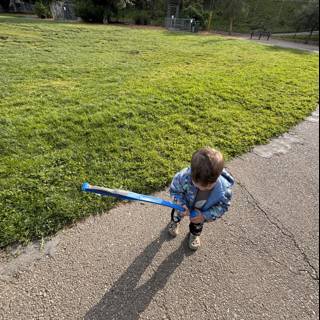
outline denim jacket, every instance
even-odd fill
[[[234,178],[224,169],[222,173],[219,177],[216,184],[211,192],[207,201],[201,209],[202,214],[207,222],[215,220],[220,217],[226,212],[227,212],[231,202],[232,192],[232,188],[234,185]],[[180,205],[186,205],[191,210],[193,209],[199,188],[195,187],[192,181],[191,169],[190,167],[184,169],[176,174],[170,186],[170,195],[173,199],[174,202]]]

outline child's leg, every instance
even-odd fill
[[[190,222],[189,227],[190,233],[196,236],[200,236],[201,232],[202,232],[204,223],[197,224]]]
[[[182,219],[179,215],[175,209],[172,209],[171,214],[171,221],[176,222],[174,223],[179,223]]]
[[[168,227],[168,231],[171,236],[176,237],[179,233],[179,223],[181,220],[181,219],[177,213],[176,213],[174,209],[173,209],[171,213],[171,221]]]
[[[201,233],[203,229],[203,225],[204,223],[197,224],[190,222],[189,227],[190,231],[188,243],[190,249],[195,251],[196,250],[200,247],[201,243],[200,238]]]

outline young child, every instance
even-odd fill
[[[190,216],[190,223],[189,227],[190,231],[189,239],[188,243],[191,250],[197,250],[200,246],[200,236],[205,222],[211,222],[222,216],[228,209],[230,205],[232,194],[231,190],[234,184],[234,179],[224,168],[224,162],[223,155],[218,151],[209,147],[206,147],[199,150],[192,155],[191,166],[177,173],[172,182],[170,188],[170,194],[174,202],[184,207],[187,211],[179,212],[172,209],[171,217],[171,221],[169,225],[169,233],[174,237],[179,234],[179,223],[184,216]]]

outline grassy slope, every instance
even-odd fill
[[[25,241],[51,234],[65,225],[89,214],[110,208],[113,203],[111,199],[100,199],[79,193],[80,184],[85,180],[109,187],[126,188],[138,192],[151,192],[167,185],[175,171],[187,165],[193,150],[204,145],[211,145],[221,149],[228,159],[249,150],[256,144],[267,142],[269,138],[285,131],[304,117],[314,108],[318,97],[318,56],[310,54],[257,45],[253,43],[222,38],[168,33],[154,30],[141,30],[109,26],[64,24],[0,17],[0,207],[0,247],[16,241]]]

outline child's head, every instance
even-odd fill
[[[218,178],[221,174],[224,167],[224,162],[223,155],[218,151],[210,147],[206,147],[199,150],[193,154],[191,162],[192,179],[194,184],[201,190],[209,190],[213,188]]]

